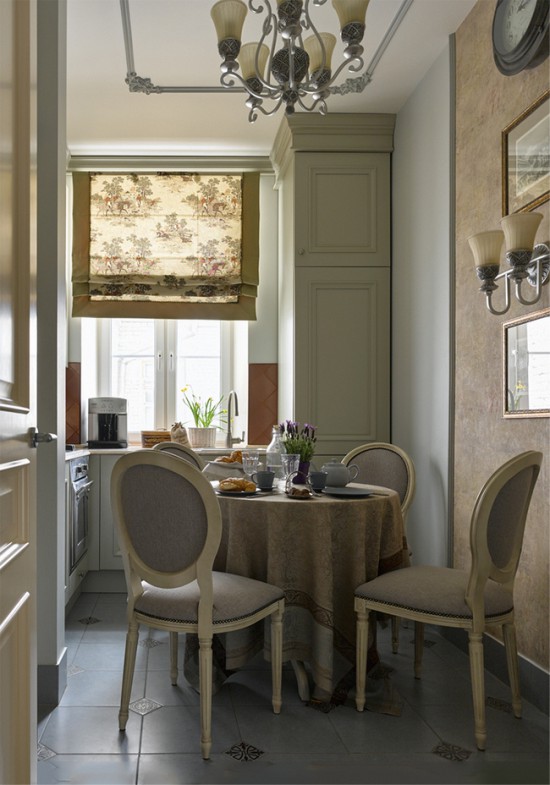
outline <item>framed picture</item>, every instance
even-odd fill
[[[529,107],[502,132],[503,215],[532,210],[550,198],[550,90],[548,90]]]
[[[550,307],[503,324],[503,381],[504,417],[550,417]]]

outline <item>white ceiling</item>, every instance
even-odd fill
[[[222,91],[214,93],[174,93],[156,94],[130,93],[125,81],[127,68],[119,0],[68,0],[67,141],[70,156],[102,155],[268,156],[282,116],[281,110],[271,117],[259,116],[255,124],[248,124],[244,95]],[[139,76],[149,78],[156,86],[219,87],[220,64],[215,33],[209,12],[214,0],[129,0],[135,69]],[[477,0],[414,0],[375,69],[372,81],[362,92],[331,96],[327,102],[328,112],[398,112],[444,48],[448,38],[458,28]],[[367,11],[364,60],[366,70],[404,0],[371,0]],[[323,8],[311,11],[321,29],[330,29],[338,36],[336,15],[329,0]],[[252,27],[259,18],[249,11],[242,39],[254,38]],[[333,59],[333,68],[340,63],[338,44]],[[344,69],[339,81],[355,75]]]

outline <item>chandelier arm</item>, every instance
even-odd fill
[[[272,33],[272,38],[271,43],[268,47],[269,51],[269,57],[266,66],[266,74],[272,74],[272,63],[277,41],[277,20],[275,14],[272,12],[269,0],[265,0],[268,10],[268,15],[263,23],[262,34],[257,47],[255,59],[256,77],[269,94],[269,97],[276,100],[282,91],[280,85],[274,85],[259,73],[258,65],[258,60],[260,48],[269,34]],[[249,0],[249,8],[256,13],[263,11],[263,7],[261,4],[256,11],[253,4],[254,0]]]
[[[539,260],[536,265],[535,284],[535,296],[533,300],[528,300],[523,297],[521,293],[521,286],[522,280],[515,280],[515,292],[517,300],[522,304],[527,306],[537,303],[541,296],[541,264]]]

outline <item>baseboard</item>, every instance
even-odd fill
[[[519,667],[521,694],[524,699],[548,715],[549,711],[549,697],[550,681],[549,674],[535,664],[527,660],[519,655]],[[484,647],[484,663],[487,670],[505,683],[509,684],[504,644],[489,635],[485,635],[483,639]],[[468,635],[462,630],[453,628],[444,627],[439,628],[441,635],[454,644],[468,655]]]
[[[39,705],[47,705],[58,706],[67,684],[67,648],[65,647],[59,661],[56,665],[38,665],[37,672],[37,701]]]

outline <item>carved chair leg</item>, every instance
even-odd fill
[[[281,710],[282,700],[282,633],[283,607],[279,606],[279,609],[271,616],[271,658],[272,680],[272,704],[274,713],[279,714]]]
[[[366,676],[368,641],[368,626],[369,612],[364,603],[356,599],[357,626],[356,633],[356,705],[357,711],[363,712],[365,704]]]
[[[139,624],[133,619],[129,622],[126,638],[121,695],[121,700],[119,714],[119,727],[120,731],[125,731],[129,713],[129,703],[135,665],[139,628]]]
[[[522,710],[520,688],[515,625],[512,623],[503,625],[503,632],[507,661],[508,672],[511,690],[513,712],[516,718],[522,717]]]
[[[475,734],[477,746],[479,750],[485,750],[487,734],[485,716],[484,662],[482,634],[469,631],[469,650],[470,666],[474,712]]]
[[[420,679],[421,675],[422,662],[424,647],[424,623],[416,621],[415,624],[414,647],[414,670],[415,678]]]
[[[392,635],[392,652],[397,655],[399,648],[399,638],[400,618],[394,615],[391,619]]]
[[[171,683],[174,687],[177,685],[178,671],[178,633],[170,631],[170,671]]]
[[[204,760],[209,759],[212,744],[211,727],[212,695],[212,637],[199,638],[199,673],[200,695],[200,714],[201,736],[201,753]]]

